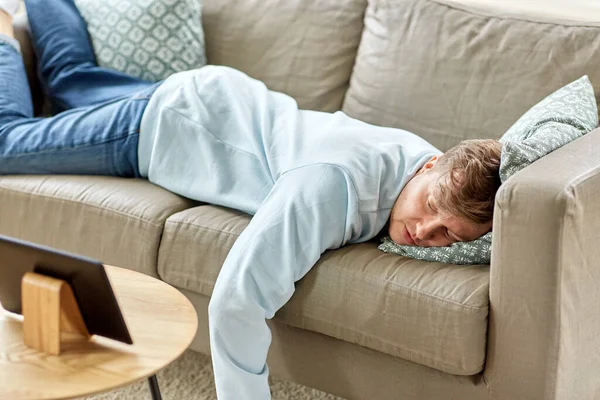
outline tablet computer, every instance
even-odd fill
[[[93,259],[57,250],[29,242],[0,235],[0,303],[4,309],[10,312],[21,314],[21,282],[23,275],[27,272],[34,272],[64,280],[70,284],[89,333],[103,336],[129,344],[133,342],[102,263]]]

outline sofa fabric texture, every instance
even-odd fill
[[[429,263],[381,253],[374,242],[365,244],[353,245],[325,253],[317,264],[296,286],[296,291],[291,301],[277,313],[276,319],[289,325],[322,333],[447,372],[460,375],[472,375],[482,370],[487,329],[489,266],[465,266],[461,268],[441,263]],[[174,286],[210,296],[221,266],[237,237],[250,221],[250,216],[237,211],[211,205],[205,205],[174,214],[167,220],[159,252],[158,269],[161,278]],[[204,251],[188,251],[197,248]]]
[[[56,175],[23,176],[0,176],[0,203],[3,209],[0,227],[1,234],[96,258],[107,264],[120,266],[157,277],[157,255],[165,220],[171,215],[197,204],[140,179],[125,179],[105,177]]]
[[[434,0],[439,3],[467,11],[493,17],[505,19],[512,19],[572,26],[600,26],[599,14],[600,16],[600,2],[593,0],[518,0],[514,1],[498,0]]]
[[[343,109],[347,114],[370,123],[407,129],[423,137],[444,152],[464,139],[483,138],[498,138],[526,111],[546,96],[587,73],[596,90],[596,98],[600,93],[600,69],[590,67],[600,65],[600,27],[582,25],[574,26],[486,16],[445,5],[433,0],[404,0],[400,1],[372,0],[367,7],[364,29],[349,89],[346,95]]]
[[[488,389],[481,374],[467,376],[450,374],[419,364],[326,335],[290,326],[276,318],[267,322],[273,335],[267,361],[273,374],[280,378],[319,388],[327,393],[333,393],[345,399],[366,399],[395,400],[399,398],[413,400],[435,399],[444,400],[467,400],[488,399]],[[191,346],[192,350],[210,354],[208,335],[208,323],[206,313],[210,298],[197,292],[181,289],[182,293],[192,302],[199,315],[199,332]]]
[[[313,110],[334,112],[341,108],[353,68],[363,25],[363,17],[367,0],[203,0],[203,24],[206,40],[206,50],[209,63],[230,66],[264,82],[270,89],[285,93],[295,98],[300,108]]]
[[[597,241],[600,222],[600,166],[598,155],[600,148],[600,129],[596,129],[546,156],[516,174],[501,187],[496,199],[490,287],[490,303],[491,307],[485,377],[487,382],[492,382],[491,399],[597,399],[600,392],[600,381],[591,372],[600,370],[600,359],[597,355],[599,336],[600,310],[597,306],[598,293],[600,248]]]

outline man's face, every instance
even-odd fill
[[[433,157],[405,186],[396,201],[392,210],[390,219],[389,234],[392,240],[396,243],[426,247],[437,246],[445,246],[460,241],[469,241],[478,238],[491,230],[492,226],[491,222],[484,224],[476,224],[459,217],[442,212],[437,205],[435,195],[440,173],[433,168],[439,157]]]

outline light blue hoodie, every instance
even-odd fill
[[[264,319],[269,318],[292,296],[295,282],[307,273],[325,250],[372,239],[382,230],[403,187],[427,160],[442,153],[420,137],[403,130],[379,127],[350,118],[341,112],[332,114],[298,109],[297,103],[289,96],[268,90],[263,83],[231,68],[208,66],[196,70],[179,73],[168,78],[152,96],[142,119],[138,152],[140,173],[152,182],[171,191],[193,199],[241,210],[254,216],[249,226],[240,236],[226,259],[216,284],[209,309],[212,354],[218,395],[221,400],[270,399],[267,380],[268,371],[265,362],[271,337]]]

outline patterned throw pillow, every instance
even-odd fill
[[[502,184],[514,174],[545,155],[591,131],[598,126],[598,110],[593,88],[586,75],[578,80],[556,91],[526,112],[499,140],[503,143],[500,170]],[[395,244],[389,237],[383,238],[379,250],[421,260],[457,264],[489,264],[491,257],[491,246],[492,234],[491,232],[478,239],[468,242],[460,242],[444,247],[421,247]]]
[[[504,134],[500,140],[503,144],[501,159],[500,173],[501,181],[505,182],[510,176],[542,157],[587,133],[598,126],[598,111],[593,87],[588,77],[584,76],[550,95],[532,108],[526,113]]]
[[[458,242],[449,246],[439,247],[424,247],[404,245],[399,245],[392,241],[390,237],[383,238],[379,249],[388,253],[392,253],[415,259],[456,264],[489,264],[490,260],[492,234],[491,232],[475,240],[467,242]]]
[[[156,82],[164,79],[174,73],[197,68],[206,64],[203,29],[201,23],[201,8],[199,0],[74,0],[82,16],[87,23],[88,29],[99,66],[114,69],[145,80]]]

